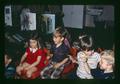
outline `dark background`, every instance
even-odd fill
[[[59,0],[57,3],[57,0],[46,0],[42,1],[38,0],[24,0],[19,2],[18,0],[14,1],[16,0],[4,0],[4,1],[2,0],[2,4],[0,5],[1,11],[0,18],[1,16],[0,22],[1,26],[0,27],[0,37],[1,41],[0,42],[1,46],[0,51],[1,52],[0,57],[0,62],[1,60],[0,67],[0,82],[3,83],[7,84],[11,83],[14,84],[18,83],[21,84],[25,84],[29,83],[30,84],[34,84],[38,83],[39,84],[41,83],[46,84],[51,84],[49,83],[54,84],[59,83],[59,84],[63,83],[62,84],[66,83],[65,84],[71,83],[72,84],[107,84],[107,83],[109,84],[118,83],[118,82],[120,78],[120,64],[119,60],[120,62],[119,41],[119,14],[120,16],[119,11],[119,7],[117,2],[114,1],[116,0],[101,0],[99,1],[95,0],[89,1],[91,0],[74,0],[70,1],[66,0]],[[5,79],[4,76],[4,63],[3,59],[4,61],[3,55],[4,57],[4,46],[5,48],[4,43],[5,43],[4,32],[5,31],[4,28],[5,28],[4,25],[4,6],[7,4],[21,5],[38,4],[47,4],[45,5],[50,4],[99,4],[97,5],[102,4],[110,4],[115,5],[115,26],[113,30],[114,30],[114,31],[110,33],[113,33],[114,32],[115,36],[114,34],[115,48],[115,64],[116,62],[115,67],[115,79],[113,80],[39,80],[41,79],[37,80],[17,80]],[[80,31],[82,30],[78,30],[70,29],[72,30],[67,30],[72,33],[70,34],[77,35],[78,35],[79,31]],[[85,29],[86,32],[87,30],[90,34],[92,30],[89,30]],[[75,33],[71,31],[76,31],[76,33]],[[76,38],[73,38],[73,40],[76,40]],[[107,34],[108,36],[110,35],[108,34]],[[17,17],[16,15],[15,17]],[[17,22],[16,20],[15,22]]]

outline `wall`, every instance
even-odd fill
[[[97,18],[101,21],[106,21],[110,22],[110,21],[114,23],[114,6],[110,5],[86,5],[86,9],[89,8],[93,8],[97,7],[95,8],[99,7],[103,7],[103,14]],[[86,17],[85,22],[85,26],[90,27],[95,27],[93,20],[93,16],[89,15],[86,14],[85,17]]]

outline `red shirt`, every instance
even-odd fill
[[[41,59],[39,63],[36,67],[39,69],[45,68],[43,67],[45,66],[44,62],[46,58],[46,52],[45,54],[44,50],[40,49],[36,50],[33,54],[30,50],[30,48],[28,48],[26,49],[27,55],[26,62],[30,64],[32,64],[37,61],[38,56],[41,56]]]

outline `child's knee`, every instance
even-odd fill
[[[16,67],[16,72],[19,72],[21,69],[21,67],[19,66]]]
[[[18,66],[16,69],[17,74],[21,75],[22,67]]]
[[[31,77],[32,73],[31,71],[27,71],[26,75],[29,79]]]

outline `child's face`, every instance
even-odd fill
[[[30,47],[33,48],[37,48],[37,41],[35,40],[30,39]]]
[[[59,35],[61,34],[55,33],[53,37],[53,40],[56,45],[62,43],[62,42],[64,38]]]
[[[89,56],[91,56],[94,51],[95,50],[91,50],[87,51],[86,49],[85,53]]]
[[[108,65],[107,61],[105,59],[101,57],[100,64],[99,62],[100,68],[100,69],[104,70],[107,69]]]

